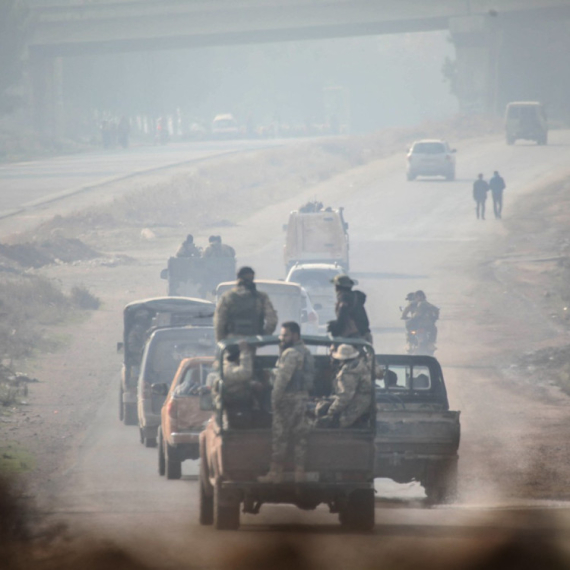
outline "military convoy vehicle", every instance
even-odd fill
[[[348,225],[343,216],[343,208],[334,209],[330,208],[323,209],[321,205],[317,203],[317,207],[307,208],[307,206],[290,213],[288,223],[282,227],[286,233],[286,238],[284,248],[284,259],[286,274],[297,263],[339,263],[345,272],[349,272],[349,248]]]
[[[207,384],[208,375],[211,374],[214,357],[190,357],[182,361],[171,384],[166,383],[156,383],[151,386],[152,392],[158,395],[166,395],[161,411],[161,424],[158,431],[158,469],[159,475],[164,475],[168,479],[179,479],[182,474],[182,462],[187,459],[199,459],[199,435],[209,418],[209,412],[200,409],[200,399]]]
[[[126,305],[123,312],[123,341],[117,344],[117,351],[123,353],[123,362],[119,392],[119,419],[126,425],[137,425],[138,421],[137,406],[137,385],[144,346],[150,335],[153,331],[159,328],[190,325],[212,325],[215,307],[213,303],[204,300],[184,297],[158,297],[134,301]],[[137,342],[133,342],[133,330],[136,326],[141,328]],[[142,314],[144,318],[144,325],[137,321]]]
[[[172,327],[155,330],[150,336],[146,344],[140,368],[137,391],[137,405],[140,442],[147,447],[155,447],[157,442],[158,430],[161,423],[161,409],[165,400],[166,394],[162,391],[153,390],[153,385],[171,383],[183,359],[192,357],[201,356],[213,356],[216,350],[213,326],[209,326],[194,326]]]
[[[167,268],[162,270],[160,275],[162,279],[168,280],[167,294],[171,296],[178,296],[199,297],[205,299],[213,299],[217,285],[222,282],[235,280],[236,272],[236,261],[234,257],[170,257]]]
[[[419,481],[424,487],[429,503],[446,503],[455,501],[457,493],[458,450],[460,439],[460,411],[450,411],[442,370],[439,362],[431,356],[407,355],[381,355],[376,355],[377,366],[383,370],[383,379],[376,382],[377,417],[375,443],[375,463],[374,474],[376,478],[386,477],[400,483]]]
[[[427,356],[374,354],[371,345],[361,340],[349,339],[334,339],[367,351],[376,361],[375,372],[375,400],[368,427],[360,429],[334,429],[312,428],[308,437],[307,483],[294,483],[291,456],[282,483],[259,483],[257,477],[268,472],[271,454],[271,430],[267,427],[253,427],[249,429],[231,429],[224,423],[224,409],[216,410],[200,436],[200,522],[204,525],[214,524],[216,529],[235,529],[239,527],[240,511],[256,514],[264,503],[289,503],[304,509],[314,509],[321,503],[328,504],[331,513],[337,513],[341,524],[353,529],[368,530],[374,526],[374,478],[389,478],[400,483],[418,481],[424,486],[429,504],[454,502],[457,492],[458,449],[460,438],[460,412],[450,410],[441,367],[435,358]],[[318,399],[331,393],[334,375],[329,355],[315,354],[315,389],[308,407],[310,413]],[[264,351],[279,341],[276,337],[257,337],[246,340],[257,349],[256,364],[257,373],[274,368],[276,357],[265,355]],[[302,337],[307,346],[319,346],[326,351],[332,340],[327,337]],[[231,342],[222,342],[219,359]]]
[[[200,436],[200,524],[211,525],[220,530],[238,529],[240,521],[240,505],[245,513],[257,514],[264,503],[289,503],[306,510],[314,510],[320,503],[328,504],[331,513],[337,513],[341,524],[352,529],[368,531],[374,527],[374,488],[373,484],[375,415],[374,403],[371,402],[370,413],[360,429],[312,428],[309,433],[305,483],[294,483],[292,455],[287,458],[283,483],[258,483],[258,477],[268,473],[272,447],[271,428],[262,420],[249,428],[232,428],[225,424],[223,406],[214,413]],[[334,375],[329,355],[315,355],[315,389],[312,395],[315,399],[331,394]],[[256,349],[255,365],[256,373],[263,375],[275,366],[277,356],[264,354],[265,349],[278,345],[280,339],[274,336],[247,338],[247,342]],[[302,337],[308,347],[330,347],[331,339],[326,337]],[[375,356],[372,346],[364,341],[352,339],[338,339],[366,351],[371,359]],[[234,341],[220,342],[220,368],[223,372],[222,361],[225,351]],[[223,403],[223,377],[222,373],[222,399]]]

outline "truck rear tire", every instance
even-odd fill
[[[375,512],[374,489],[357,489],[349,495],[345,512],[340,518],[342,523],[346,522],[346,526],[352,530],[363,531],[369,531],[373,529],[375,525]]]
[[[158,472],[160,476],[164,476],[165,474],[166,465],[164,447],[164,443],[161,431],[159,428],[158,449]]]
[[[457,501],[457,457],[441,464],[431,472],[424,486],[429,504],[449,504]]]
[[[199,513],[199,522],[203,525],[212,525],[214,521],[214,499],[213,494],[209,480],[207,457],[205,449],[205,439],[200,437],[199,441],[200,455],[199,453],[200,465],[200,482]]]
[[[181,461],[178,460],[174,452],[166,441],[164,446],[165,452],[165,474],[167,479],[171,480],[180,479],[182,474],[181,465]]]
[[[214,499],[213,495],[208,496],[204,487],[204,483],[201,479],[200,481],[199,513],[199,521],[201,525],[212,525],[214,521]]]
[[[124,411],[123,396],[123,392],[122,387],[121,385],[119,392],[119,419],[122,423],[124,419]]]
[[[236,530],[239,528],[240,518],[240,503],[222,503],[222,491],[218,483],[214,489],[213,505],[214,527],[218,530]]]
[[[137,408],[135,403],[123,403],[123,421],[124,425],[138,425],[138,415]]]

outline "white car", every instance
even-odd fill
[[[216,139],[229,139],[238,138],[240,134],[240,130],[237,122],[231,114],[220,114],[213,119],[211,133],[212,131],[212,137]]]
[[[454,180],[456,162],[455,157],[456,149],[451,149],[446,141],[442,140],[423,140],[414,142],[407,155],[407,167],[406,172],[408,180],[413,180],[418,176],[443,176],[448,180]]]
[[[291,268],[286,278],[286,282],[299,283],[308,293],[313,303],[313,307],[317,311],[320,323],[322,328],[326,327],[327,322],[336,318],[335,311],[336,298],[334,286],[330,281],[337,275],[346,273],[340,264],[315,263],[301,264],[297,263]]]

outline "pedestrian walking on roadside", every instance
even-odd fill
[[[496,219],[502,219],[503,192],[506,187],[504,180],[500,175],[498,171],[494,171],[494,175],[489,182],[489,187],[492,193],[494,214]]]
[[[481,219],[485,220],[485,204],[487,197],[487,193],[489,189],[489,185],[483,178],[483,174],[479,174],[477,179],[473,185],[473,197],[476,203],[476,211],[477,219],[481,218]]]

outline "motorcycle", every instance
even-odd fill
[[[424,327],[420,326],[416,326],[417,322],[412,325],[413,320],[404,315],[402,317],[406,322],[407,353],[415,355],[426,355],[433,356],[435,352],[436,348],[434,340],[437,331],[434,336],[431,331]],[[403,312],[404,310],[401,306],[399,311]]]
[[[433,356],[435,352],[436,348],[427,330],[423,328],[418,327],[407,331],[407,350],[408,354],[419,355],[426,355]]]

